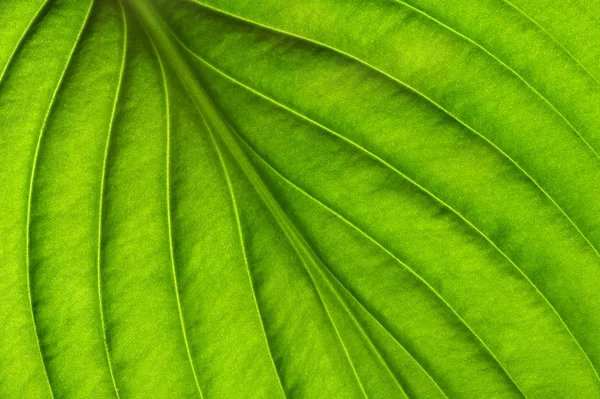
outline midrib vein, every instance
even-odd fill
[[[363,393],[367,397],[366,392],[357,372],[349,352],[340,333],[339,329],[334,321],[315,274],[319,275],[341,306],[343,310],[350,318],[362,337],[367,343],[387,372],[391,376],[399,390],[408,397],[402,384],[393,372],[381,353],[348,306],[346,302],[340,295],[328,277],[329,269],[319,257],[287,216],[262,179],[256,174],[256,184],[262,185],[260,189],[253,184],[254,188],[279,227],[283,231],[292,247],[305,268],[319,299],[321,305],[334,329],[357,380]],[[250,181],[249,173],[255,174],[254,169],[250,164],[250,172],[246,174]]]
[[[329,271],[285,213],[264,182],[237,143],[232,134],[239,137],[233,129],[229,128],[219,136],[237,163],[279,227],[283,231],[292,247],[302,262],[316,292],[320,303],[335,332],[364,397],[368,397],[346,345],[332,316],[323,294],[315,277],[315,271],[320,275],[353,323],[358,328],[361,335],[367,342],[387,371],[391,375],[400,391],[406,395],[404,388],[364,329],[330,281],[326,272]],[[241,228],[236,206],[236,217],[238,217],[238,225],[241,235]],[[234,195],[228,176],[227,178],[232,195]],[[222,159],[224,171],[227,170]],[[215,142],[218,152],[218,144]]]
[[[286,183],[305,196],[329,212],[380,248],[383,252],[400,265],[405,268],[420,281],[441,300],[444,305],[449,308],[452,312],[456,313],[440,294],[431,287],[422,277],[379,242],[365,231],[300,187],[286,177],[278,170],[268,162],[247,143],[242,136],[238,134],[238,138],[249,151],[274,174]],[[384,326],[368,307],[348,287],[322,262],[324,268],[324,272],[332,278],[375,322],[388,335],[416,362],[419,367],[439,390],[444,396],[448,397],[433,377],[415,357],[401,344],[388,327]],[[460,316],[456,314],[459,320],[464,324]]]
[[[153,8],[142,0],[130,0],[131,4],[135,7],[141,17],[142,22],[155,41],[159,49],[169,55],[164,58],[171,61],[171,67],[178,72],[178,76],[201,114],[214,141],[217,153],[220,158],[232,199],[242,246],[243,246],[243,238],[234,194],[229,179],[226,167],[219,148],[218,139],[214,135],[213,131],[218,132],[221,139],[263,201],[267,199],[265,203],[269,209],[275,213],[276,220],[281,221],[278,209],[274,205],[272,197],[268,201],[268,190],[262,183],[235,142],[233,137],[229,131],[229,126],[223,119],[186,61],[178,50],[163,22],[158,16]],[[366,393],[353,365],[346,348],[333,321],[326,310],[350,364],[361,392],[367,397]],[[281,384],[281,380],[274,364],[273,365]],[[244,261],[248,262],[243,247],[244,255]],[[262,322],[262,318],[256,302],[258,312]],[[253,293],[255,301],[257,296]],[[266,335],[263,323],[263,331]]]

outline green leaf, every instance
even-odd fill
[[[1,0],[0,11],[0,397],[13,398],[514,398],[600,398],[600,0],[409,0]]]

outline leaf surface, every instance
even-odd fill
[[[0,354],[0,396],[10,398],[175,398],[600,398],[600,98],[600,4],[595,0],[486,0],[475,2],[456,0],[264,0],[258,3],[236,0],[3,0],[0,4]]]

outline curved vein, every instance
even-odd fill
[[[589,8],[587,4],[585,4],[580,0],[574,0],[574,2],[575,2],[587,12],[596,22],[600,22],[600,20],[593,11]]]
[[[211,123],[215,123],[218,128],[224,130],[222,139],[226,140],[226,144],[230,151],[234,152],[234,157],[265,203],[273,213],[284,212],[277,206],[273,207],[271,203],[265,198],[265,188],[261,180],[259,184],[254,180],[261,179],[255,176],[256,173],[229,132],[231,128],[227,123],[223,121],[221,116],[215,108],[213,101],[198,82],[192,70],[177,49],[177,43],[205,63],[207,63],[192,52],[174,35],[165,35],[163,30],[168,28],[160,20],[155,10],[143,2],[135,3],[146,22],[153,32],[161,41],[161,50],[166,51],[173,60],[181,69],[180,79],[191,97],[199,113],[202,115],[201,106],[210,107],[208,114]],[[221,161],[224,167],[224,162],[208,121],[204,119]],[[491,357],[495,359],[498,364],[519,391],[524,396],[521,390],[494,355],[490,352]],[[268,189],[266,189],[266,197],[272,199]],[[170,38],[176,40],[176,43],[171,42]],[[238,229],[241,234],[241,226],[238,225]],[[480,339],[481,345],[486,346]],[[207,65],[214,69],[213,65]]]
[[[305,248],[299,248],[299,246],[305,247],[303,240],[297,237],[297,233],[293,227],[288,226],[278,218],[276,213],[272,209],[272,205],[266,203],[267,201],[259,194],[261,198],[267,206],[276,222],[283,231],[294,250],[297,254],[307,273],[317,294],[320,303],[329,321],[335,332],[336,337],[340,344],[359,387],[364,397],[368,399],[368,396],[359,376],[353,361],[336,324],[332,316],[315,279],[309,267],[309,263],[318,264],[310,250]],[[307,251],[310,261],[307,261],[302,253]],[[400,389],[404,392],[403,388],[400,385]],[[278,213],[284,214],[281,210]],[[291,228],[292,232],[288,232]],[[299,245],[296,241],[300,241]],[[276,203],[274,199],[271,200]],[[367,339],[368,343],[371,341]],[[319,270],[318,265],[317,270]],[[386,367],[391,372],[387,366]]]
[[[127,54],[128,29],[127,22],[127,18],[121,0],[118,0],[121,10],[123,22],[123,51],[120,70],[110,119],[109,123],[104,155],[101,175],[99,200],[98,223],[97,263],[97,286],[100,316],[104,347],[108,368],[117,399],[120,397],[117,386],[108,344],[107,331],[105,320],[104,311],[101,279],[102,243],[102,225],[104,197],[106,174],[111,138],[114,127],[114,122],[118,105],[125,69]]]
[[[207,66],[229,80],[254,94],[283,109],[342,140],[346,142],[352,146],[383,165],[401,177],[449,210],[457,216],[480,236],[509,262],[515,269],[535,290],[558,318],[563,326],[567,331],[582,352],[592,368],[597,378],[600,379],[596,368],[588,354],[574,335],[560,314],[548,299],[514,261],[490,238],[457,210],[449,204],[392,165],[382,158],[353,141],[305,115],[250,87],[234,78],[197,55],[193,53],[191,53]]]
[[[280,376],[276,366],[270,344],[267,335],[265,325],[255,292],[254,283],[250,269],[244,241],[242,229],[236,200],[233,188],[230,180],[228,171],[224,160],[211,128],[207,122],[203,119],[205,125],[208,130],[220,162],[228,188],[236,221],[236,227],[238,234],[242,254],[250,285],[253,300],[260,324],[262,333],[269,356],[282,393],[283,397],[287,398],[287,396]]]
[[[388,363],[382,356],[380,351],[374,344],[360,322],[356,318],[345,302],[340,296],[335,288],[326,277],[319,265],[323,265],[325,269],[340,285],[376,322],[420,367],[423,371],[446,398],[448,397],[431,376],[423,367],[389,331],[372,314],[344,285],[330,270],[311,248],[302,237],[293,224],[280,208],[278,212],[271,212],[276,221],[284,231],[291,245],[298,254],[300,259],[304,264],[322,305],[328,316],[336,332],[365,396],[366,394],[347,350],[323,299],[317,284],[309,268],[307,263],[302,256],[302,252],[307,252],[313,264],[317,265],[317,270],[323,275],[324,279],[342,306],[345,312],[350,316],[352,321],[358,328],[361,334],[369,344],[385,367],[387,372],[391,375],[399,389],[408,397],[407,393],[398,378],[392,371]],[[279,176],[287,182],[314,200],[321,203],[302,190],[284,177],[260,156],[244,139],[235,129],[231,129],[242,142],[253,153],[264,163]],[[270,205],[260,196],[271,211],[271,206],[281,207],[273,197],[272,200],[275,205]],[[275,213],[283,215],[287,223],[281,222]],[[285,227],[282,224],[288,225],[292,232],[288,234]],[[301,251],[298,247],[298,245],[307,247],[305,251]],[[295,243],[296,239],[300,244]],[[290,238],[290,234],[294,236]]]
[[[515,160],[508,154],[489,139],[438,103],[424,93],[384,71],[353,55],[324,43],[293,33],[259,23],[200,2],[197,0],[186,0],[212,11],[271,31],[327,49],[357,62],[361,64],[407,89],[428,102],[453,119],[468,130],[483,140],[511,163],[547,197],[582,237],[600,259],[600,253],[598,250],[564,210],[542,186]],[[224,75],[224,73],[192,51],[172,31],[172,35],[183,48],[206,65]]]
[[[48,4],[49,4],[50,0],[45,0],[35,14],[26,27],[24,31],[18,40],[16,45],[13,50],[9,56],[1,73],[0,74],[0,86],[2,83],[4,78],[7,71],[9,67],[12,63],[16,54],[24,42],[25,37],[31,32],[32,28],[37,21],[41,14]]]
[[[521,75],[515,70],[496,56],[489,50],[473,39],[459,32],[455,29],[422,10],[412,5],[401,0],[393,0],[397,3],[420,14],[469,43],[483,51],[495,61],[508,70],[520,80],[543,101],[558,115],[583,142],[594,155],[600,160],[600,155],[591,145],[573,124],[569,120],[549,99],[536,89]],[[600,83],[584,68],[584,69],[596,82],[600,87]],[[578,65],[583,66],[578,63]]]
[[[368,396],[359,376],[353,361],[336,324],[334,321],[332,316],[315,279],[308,264],[309,262],[302,257],[302,252],[308,252],[309,257],[313,258],[312,251],[308,250],[303,251],[300,249],[295,241],[300,239],[296,237],[293,238],[289,235],[294,233],[288,233],[286,228],[282,226],[276,215],[272,214],[277,223],[284,232],[294,250],[297,254],[307,273],[317,294],[320,303],[329,321],[335,332],[338,341],[339,341],[359,387],[364,397],[368,399]],[[404,390],[395,376],[391,371],[385,361],[383,361],[385,366],[397,383],[401,391],[405,393]],[[358,325],[353,315],[349,313],[354,323]],[[311,262],[318,265],[318,261],[311,259]],[[333,290],[335,296],[341,301],[337,293]],[[375,349],[377,355],[383,360],[376,348]],[[370,340],[367,337],[367,341],[374,347]],[[346,305],[342,302],[342,306],[346,309]],[[317,270],[321,269],[317,266]],[[359,327],[362,333],[362,328]]]
[[[342,306],[346,314],[348,314],[354,324],[359,330],[361,335],[367,342],[376,355],[379,360],[384,366],[389,375],[394,379],[395,383],[401,392],[408,398],[407,394],[399,379],[391,369],[387,361],[383,357],[380,351],[371,339],[368,334],[364,329],[362,325],[356,318],[347,305],[345,300],[341,297],[333,285],[328,279],[326,274],[322,269],[329,271],[329,269],[315,252],[308,243],[304,244],[308,246],[309,254],[313,256],[313,263],[318,266],[323,265],[323,268],[317,267],[323,278],[336,298]],[[326,309],[325,301],[322,298],[316,283],[307,267],[307,270],[319,295],[321,302]],[[332,324],[334,320],[330,317]],[[294,229],[298,235],[297,229]],[[290,242],[293,240],[287,238]],[[295,246],[293,242],[291,246]],[[306,239],[301,241],[306,242]]]
[[[33,304],[32,296],[31,281],[30,247],[31,245],[31,219],[34,182],[38,163],[40,149],[44,134],[46,130],[49,118],[52,112],[59,92],[74,54],[89,20],[95,0],[91,0],[90,5],[88,9],[75,41],[70,51],[58,81],[53,92],[51,99],[42,123],[34,154],[29,184],[26,219],[26,262],[27,288],[34,333],[35,333],[36,341],[39,354],[47,381],[49,390],[52,397],[55,396],[48,372],[48,368],[42,351]]]
[[[332,272],[329,267],[325,265],[323,261],[319,258],[319,264],[322,264],[325,271],[318,269],[337,299],[342,305],[346,313],[350,316],[352,321],[358,328],[364,338],[369,344],[385,367],[388,373],[392,376],[400,390],[409,398],[409,396],[399,379],[391,369],[387,361],[383,358],[382,354],[362,325],[356,318],[354,314],[343,299],[339,294],[332,283],[327,277],[327,275],[331,276],[354,301],[374,320],[377,325],[381,327],[386,334],[415,362],[444,397],[449,398],[439,385],[427,371],[423,367],[421,363],[393,336],[389,330],[382,325],[379,321],[358,299]]]
[[[366,399],[368,397],[353,363],[348,350],[344,342],[324,300],[316,282],[310,270],[309,264],[303,255],[304,252],[308,252],[310,260],[314,261],[310,255],[310,251],[303,251],[304,247],[302,240],[298,238],[295,229],[286,222],[287,218],[277,203],[268,192],[261,179],[256,174],[245,158],[243,160],[240,155],[239,148],[231,148],[233,137],[223,137],[230,145],[226,144],[233,154],[236,160],[253,187],[284,233],[305,267],[315,289],[320,302],[334,330],[344,352],[359,387]],[[234,203],[240,236],[242,237],[241,228],[235,204],[235,200],[229,179],[227,179]],[[226,170],[223,160],[221,159],[224,170]],[[300,241],[301,249],[296,241]],[[215,145],[218,149],[214,136]],[[250,276],[249,267],[248,269],[249,277]]]
[[[523,11],[508,0],[501,0],[503,1],[534,24],[545,34],[553,41],[571,58],[594,80],[600,85],[600,81],[573,55],[564,45],[544,28],[536,21]]]
[[[446,300],[438,291],[434,288],[418,273],[411,267],[400,259],[385,246],[364,230],[321,201],[286,177],[253,148],[242,136],[238,134],[239,138],[252,153],[270,170],[277,176],[303,195],[320,206],[373,243],[391,258],[416,278],[442,302],[482,345],[485,350],[489,353],[511,379],[512,379],[508,373],[492,352],[478,335],[474,331],[470,326]],[[391,331],[385,326],[384,326],[363,301],[358,298],[329,268],[325,268],[328,272],[337,282],[370,316],[393,340],[409,354],[443,394],[447,397],[445,393],[434,379],[419,361],[399,342]]]
[[[170,161],[171,135],[170,112],[169,94],[166,74],[161,56],[157,50],[153,41],[149,35],[148,37],[159,63],[163,81],[163,87],[165,100],[166,124],[166,195],[167,220],[169,248],[170,261],[171,263],[174,287],[181,329],[191,370],[194,377],[196,388],[200,398],[204,398],[201,390],[196,370],[193,362],[190,348],[187,336],[187,331],[184,319],[179,292],[179,287],[175,262],[173,240],[171,206],[171,190],[170,175],[171,165]]]
[[[285,176],[253,148],[237,131],[237,136],[244,145],[254,155],[270,170],[277,176],[303,195],[319,205],[349,226],[358,232],[382,250],[396,262],[406,269],[438,297],[443,303],[447,307],[456,314],[456,313],[440,295],[416,272],[392,253],[384,246],[363,230],[337,212],[303,189]],[[447,399],[448,397],[439,385],[424,367],[396,338],[387,327],[382,324],[359,298],[348,288],[341,281],[327,266],[328,274],[332,276],[337,282],[356,302],[361,308],[365,310],[374,321],[417,363],[419,367],[442,393]]]
[[[211,122],[221,131],[223,138],[228,142],[227,147],[233,147],[239,150],[229,132],[230,127],[223,119],[210,96],[204,89],[177,47],[170,34],[164,34],[169,30],[162,22],[155,9],[146,3],[139,1],[134,3],[151,34],[158,40],[162,50],[167,52],[169,60],[179,67],[180,72],[178,76],[189,95],[199,115],[203,120],[214,146],[223,170],[231,198],[240,240],[241,248],[258,317],[261,324],[263,335],[267,349],[283,395],[286,396],[281,379],[277,370],[266,333],[264,322],[259,307],[245,249],[240,218],[234,193],[226,166],[211,126]],[[235,157],[254,187],[255,182],[252,178],[253,174],[244,167],[249,165],[243,163],[239,153]],[[356,378],[363,393],[362,383]],[[206,118],[203,110],[206,106]],[[354,368],[350,361],[351,367],[356,375]]]
[[[406,176],[391,165],[371,152],[321,124],[278,102],[236,80],[200,57],[194,53],[191,53],[207,66],[216,71],[233,82],[243,87],[257,95],[282,108],[315,125],[341,139],[349,143],[364,152],[395,172],[430,196],[442,204],[462,219],[466,221],[461,215],[447,204],[414,181]],[[505,372],[509,379],[511,379],[517,388],[522,392],[516,383],[500,362],[473,330],[467,325],[468,328],[487,350]],[[454,312],[460,319],[462,321],[459,315]]]

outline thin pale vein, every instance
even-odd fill
[[[232,128],[225,120],[221,120],[226,130],[221,136],[224,141],[226,146],[232,154],[234,158],[263,202],[272,214],[277,223],[282,229],[305,266],[309,276],[314,285],[321,303],[332,325],[345,354],[358,385],[365,398],[369,398],[368,397],[347,349],[334,321],[329,312],[311,272],[295,240],[299,240],[302,244],[302,240],[298,238],[298,234],[290,223],[285,215],[260,178],[256,173],[237,145],[229,132]],[[245,256],[242,231],[232,186],[229,179],[223,158],[220,151],[216,140],[208,123],[206,123],[224,170],[232,197],[242,243],[242,247]],[[214,103],[214,99],[210,98],[209,100],[217,118],[222,119],[224,118],[216,108]],[[246,265],[248,269],[249,277],[251,277],[246,255],[245,257]],[[258,303],[254,295],[256,305],[258,310]],[[204,93],[209,97],[208,91]],[[306,245],[301,245],[305,249]],[[291,228],[292,232],[288,232]]]
[[[110,141],[114,127],[114,122],[117,110],[126,65],[128,33],[127,18],[121,0],[118,1],[121,9],[123,24],[123,48],[122,57],[118,80],[109,123],[105,148],[101,175],[99,200],[98,221],[97,263],[97,285],[99,309],[103,341],[107,363],[115,394],[118,398],[120,397],[112,364],[108,343],[107,330],[105,321],[103,301],[101,276],[102,246],[102,226],[104,197],[106,174],[110,145]]]
[[[324,43],[293,33],[259,23],[200,2],[197,0],[186,0],[213,11],[247,23],[303,41],[310,43],[323,48],[328,49],[361,64],[404,87],[416,94],[449,116],[474,134],[478,136],[510,162],[547,197],[582,237],[600,259],[600,253],[597,249],[577,225],[558,203],[554,199],[519,163],[492,141],[428,96],[406,83],[398,79],[384,71],[353,55]],[[172,32],[173,35],[183,48],[213,69],[223,73],[191,50]]]
[[[317,264],[314,258],[309,261],[305,260],[301,252],[307,252],[312,259],[310,250],[298,248],[297,240],[301,241],[301,245],[303,244],[301,239],[291,236],[297,233],[294,232],[288,232],[276,215],[272,213],[272,217],[276,220],[277,224],[281,227],[304,267],[310,279],[324,311],[335,332],[337,338],[344,352],[346,358],[350,366],[359,387],[364,397],[368,399],[368,396],[359,376],[351,356],[335,322],[324,299],[320,289],[310,268],[309,263]],[[405,391],[389,368],[386,362],[384,360],[384,364],[387,369],[392,375],[402,392]],[[371,341],[367,337],[367,341],[372,345]],[[381,359],[379,352],[375,349],[377,354]],[[356,323],[353,315],[351,315],[353,321]],[[339,297],[333,289],[334,294],[339,298]],[[344,309],[346,305],[342,302]],[[319,270],[318,265],[316,270]],[[361,331],[363,330],[359,327]]]
[[[236,79],[207,61],[192,51],[183,43],[177,39],[184,48],[205,65],[231,81],[255,94],[276,105],[345,141],[368,155],[396,173],[416,187],[441,204],[455,214],[471,228],[484,238],[492,247],[500,253],[537,292],[549,306],[559,319],[561,323],[575,341],[577,345],[582,352],[595,373],[596,377],[600,380],[600,376],[596,368],[589,355],[575,336],[562,317],[548,299],[531,280],[500,247],[461,213],[443,200],[380,157],[339,133],[338,133],[309,117],[252,88]],[[600,255],[592,244],[560,207],[525,171],[521,169],[538,188],[543,192],[571,223],[600,258]],[[514,165],[518,165],[513,161]]]
[[[285,217],[285,221],[290,227],[291,233],[285,233],[290,243],[297,253],[299,258],[303,262],[324,309],[325,309],[330,320],[337,333],[355,373],[357,380],[363,389],[363,393],[367,396],[366,392],[363,388],[348,351],[345,346],[333,319],[329,313],[328,308],[315,279],[311,272],[307,261],[303,259],[299,246],[305,247],[305,251],[310,258],[311,262],[322,276],[327,285],[346,313],[350,318],[370,347],[402,393],[408,397],[406,392],[399,379],[391,369],[388,363],[383,357],[380,351],[347,305],[345,301],[339,294],[334,286],[328,278],[323,269],[329,271],[329,269],[311,247],[309,243],[303,238],[284,212],[280,213]],[[275,220],[285,232],[285,230],[274,213],[270,213]],[[280,206],[275,199],[272,200],[279,206]],[[292,239],[291,234],[297,236]],[[294,244],[296,240],[300,244]]]
[[[324,263],[315,253],[301,235],[287,216],[281,209],[280,205],[270,193],[261,178],[256,177],[269,193],[271,201],[266,200],[257,189],[259,196],[270,211],[271,215],[283,231],[303,264],[311,280],[319,298],[321,304],[338,336],[340,342],[344,350],[358,382],[364,395],[367,396],[350,356],[341,336],[324,300],[308,264],[301,253],[307,253],[312,262],[320,273],[323,274],[322,268],[318,266]],[[335,288],[327,278],[323,276],[328,285],[338,301],[340,302],[345,312],[350,316],[352,321],[357,327],[389,374],[391,375],[401,392],[408,397],[407,393],[398,378],[392,371],[387,362],[382,356],[379,350],[374,344],[360,323],[356,319],[354,315],[345,302],[339,295]],[[246,145],[248,145],[239,134],[232,128],[235,135]],[[277,207],[277,212],[273,212],[272,207]],[[277,215],[281,215],[284,220],[280,220]],[[248,147],[258,156],[251,147]],[[303,252],[299,246],[304,248]],[[288,228],[292,232],[287,232]],[[325,269],[330,270],[325,265]],[[247,168],[242,167],[246,171]]]
[[[89,20],[94,3],[94,0],[90,0],[90,4],[75,41],[70,51],[58,81],[53,92],[51,99],[42,123],[35,150],[29,184],[26,219],[26,239],[25,254],[27,281],[27,288],[33,327],[39,354],[47,381],[49,390],[52,397],[55,396],[48,372],[48,368],[42,352],[39,334],[37,328],[37,324],[33,305],[31,285],[31,270],[30,257],[31,235],[30,229],[31,227],[31,214],[34,186],[35,174],[38,164],[39,154],[44,134],[46,130],[47,124],[54,107],[56,98],[61,87],[74,54]]]
[[[230,79],[234,82],[246,88],[254,93],[287,110],[306,120],[311,122],[316,125],[342,139],[352,144],[397,173],[417,187],[455,213],[460,217],[460,214],[440,199],[406,176],[382,159],[355,143],[329,129],[317,122],[311,119],[264,95],[238,81],[221,71],[204,60],[197,55],[192,53],[208,66]],[[501,368],[522,394],[521,390],[505,368],[487,346],[470,327],[467,326],[473,334],[481,343],[496,361]],[[461,320],[460,316],[456,314]],[[461,217],[465,221],[467,220]]]
[[[238,138],[252,154],[253,154],[270,170],[277,176],[303,195],[319,205],[356,231],[358,232],[385,252],[389,256],[412,274],[430,290],[452,311],[456,313],[452,307],[444,300],[438,292],[434,289],[417,273],[410,267],[393,254],[384,246],[370,235],[353,223],[312,195],[307,192],[285,176],[262,156],[238,133]],[[360,307],[364,309],[375,322],[410,356],[438,389],[447,397],[448,397],[435,380],[424,367],[396,338],[387,327],[382,324],[379,320],[355,294],[342,283],[327,266],[326,270],[337,282],[356,302]]]
[[[220,162],[228,188],[235,217],[237,231],[243,259],[248,277],[253,300],[257,314],[261,327],[262,334],[274,372],[277,378],[281,392],[284,398],[287,398],[287,394],[285,390],[274,359],[270,343],[267,336],[265,325],[256,295],[254,283],[247,256],[239,214],[237,203],[232,185],[229,177],[229,173],[222,155],[211,128],[207,122],[203,119],[206,127],[210,134],[212,141]]]
[[[424,16],[467,42],[483,51],[495,61],[508,70],[520,80],[543,101],[563,120],[593,154],[600,161],[600,155],[596,150],[570,121],[549,99],[536,89],[521,75],[515,70],[500,59],[489,50],[473,39],[459,32],[451,26],[445,24],[431,15],[420,9],[401,0],[394,0],[395,2],[408,8]],[[600,84],[584,67],[584,71],[600,86]],[[577,64],[583,68],[583,66],[579,63]]]
[[[315,252],[305,240],[301,238],[301,240],[307,247],[307,251],[312,258],[313,256],[313,264],[317,265],[316,269],[321,275],[324,280],[346,313],[360,332],[361,336],[368,342],[368,344],[386,370],[387,373],[392,377],[400,391],[407,397],[409,397],[399,379],[391,369],[387,361],[383,357],[380,351],[362,325],[356,318],[353,312],[349,308],[346,302],[339,294],[335,287],[327,277],[328,274],[331,275],[329,269]],[[313,279],[313,282],[316,287],[316,283]],[[324,268],[327,272],[327,273],[323,271]],[[324,306],[326,306],[322,299]]]
[[[570,52],[560,41],[543,27],[535,20],[526,13],[519,8],[508,0],[502,0],[507,4],[534,24],[545,34],[553,41],[571,58],[594,80],[600,85],[600,81]]]
[[[277,203],[271,196],[264,198],[265,192],[259,188],[264,188],[264,184],[261,180],[258,184],[256,181],[260,179],[254,172],[248,164],[238,156],[234,157],[244,172],[264,203],[270,211],[278,225],[280,226],[305,267],[319,298],[321,304],[334,330],[344,352],[359,387],[366,399],[368,397],[357,372],[348,350],[344,342],[324,300],[308,264],[304,258],[302,249],[299,248],[297,243],[298,237],[293,230],[290,234],[289,229],[295,230],[288,223],[284,223],[288,220],[281,221],[283,212],[279,207]],[[240,232],[241,235],[241,226],[239,226]],[[215,146],[218,147],[215,140]]]
[[[5,76],[7,71],[14,60],[15,56],[20,48],[23,44],[27,35],[31,32],[33,27],[44,10],[49,3],[50,0],[45,0],[29,22],[27,26],[18,40],[16,45],[9,56],[1,73],[0,74],[0,85],[1,85]]]
[[[171,205],[171,188],[170,175],[171,165],[170,161],[171,137],[170,108],[168,84],[166,74],[161,55],[157,50],[153,41],[149,35],[147,36],[157,57],[160,67],[163,80],[164,95],[165,99],[166,125],[166,203],[168,232],[169,252],[172,269],[174,288],[182,334],[185,346],[192,373],[195,381],[196,388],[200,398],[204,398],[201,390],[197,374],[192,357],[189,343],[187,335],[187,331],[183,313],[179,291],[179,285],[177,275],[174,252],[173,241]]]
[[[270,170],[277,176],[303,195],[313,201],[347,225],[356,231],[378,247],[388,256],[408,271],[414,276],[443,303],[472,334],[482,343],[481,339],[451,305],[445,299],[438,291],[434,288],[418,273],[411,267],[391,252],[391,251],[363,229],[312,195],[285,176],[248,144],[242,136],[238,135],[239,138],[252,153]],[[419,361],[400,343],[389,329],[381,323],[377,317],[376,318],[365,303],[361,300],[348,288],[337,277],[329,268],[326,268],[328,274],[332,276],[337,282],[369,315],[393,340],[407,352],[440,390],[447,397],[439,385]],[[484,343],[484,347],[495,359],[494,355]]]

